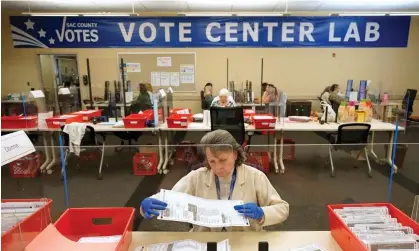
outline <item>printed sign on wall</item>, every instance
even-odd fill
[[[411,18],[407,16],[331,17],[148,17],[43,17],[11,16],[10,21],[14,48],[95,48],[134,47],[406,47],[408,42],[410,22]]]

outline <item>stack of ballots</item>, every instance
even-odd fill
[[[35,202],[1,202],[1,226],[2,236],[6,232],[25,219],[34,213],[40,208],[46,205],[47,202],[39,201]]]
[[[414,234],[413,229],[409,227],[401,225],[396,218],[392,218],[386,206],[378,206],[376,207],[345,207],[342,209],[334,209],[334,211],[348,227],[366,246],[371,251],[376,251],[380,250],[384,251],[398,249],[402,249],[406,251],[406,249],[415,249],[419,248],[418,235]]]
[[[190,251],[207,251],[207,243],[203,243],[192,240],[181,240],[183,241],[178,241],[167,243],[162,243],[145,246],[140,246],[135,249],[135,251]],[[217,251],[231,251],[231,247],[228,239],[227,239],[217,243]]]

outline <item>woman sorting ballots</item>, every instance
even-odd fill
[[[289,204],[281,198],[264,173],[253,167],[243,164],[245,160],[245,154],[242,147],[239,145],[230,133],[224,130],[218,130],[207,133],[200,142],[205,151],[208,166],[192,171],[175,184],[173,191],[186,193],[195,196],[207,199],[230,200],[242,200],[244,204],[234,206],[234,209],[248,218],[251,226],[243,227],[211,228],[194,225],[192,231],[210,231],[214,232],[225,231],[263,231],[262,227],[277,224],[286,220],[289,214]],[[159,215],[167,206],[165,202],[155,199],[156,195],[142,200],[140,211],[143,216],[147,218],[152,218]]]

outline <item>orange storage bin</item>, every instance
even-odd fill
[[[61,126],[75,122],[83,122],[83,117],[82,115],[68,114],[66,115],[56,116],[54,117],[45,119],[48,127],[49,128],[53,129],[58,128],[58,129],[62,127]]]
[[[389,214],[404,226],[407,226],[412,228],[415,234],[419,234],[419,224],[414,221],[408,216],[402,212],[397,208],[393,205],[389,203],[368,203],[364,204],[336,204],[327,206],[329,218],[330,228],[332,236],[342,249],[344,251],[368,251],[367,247],[363,243],[361,240],[356,237],[353,233],[345,224],[341,219],[333,210],[336,209],[341,209],[344,207],[365,207],[384,206],[388,208]]]
[[[191,114],[172,114],[167,118],[167,122],[168,128],[187,128],[189,123],[193,121],[193,115]]]
[[[176,112],[183,110],[188,110],[189,114],[193,114],[192,113],[190,108],[174,108],[170,110],[169,115],[170,116],[174,114],[179,114]]]
[[[34,116],[5,116],[1,117],[1,128],[4,129],[11,129],[30,128],[37,128],[38,124],[38,117]]]
[[[275,129],[276,123],[277,118],[276,118],[270,114],[257,114],[253,116],[252,115],[252,119],[255,129]]]
[[[157,173],[158,157],[157,153],[137,153],[133,158],[133,174],[137,176],[150,175],[156,175]]]
[[[36,251],[40,250],[47,251],[71,251],[75,250],[80,251],[96,250],[107,251],[126,251],[128,250],[132,240],[133,219],[135,210],[134,208],[72,208],[66,210],[54,224],[49,226],[28,245],[25,251]],[[107,237],[110,236],[121,236],[119,241],[108,243],[77,243],[83,237]]]
[[[146,114],[132,114],[124,118],[123,119],[123,120],[125,128],[145,128],[148,120],[150,119],[150,116]]]
[[[51,223],[51,212],[52,200],[48,199],[6,199],[1,201],[2,203],[11,202],[41,202],[45,201],[47,203],[45,205],[26,218],[9,230],[2,235],[1,240],[1,250],[8,251],[23,251],[27,245]]]
[[[92,118],[97,117],[103,116],[102,115],[102,110],[83,110],[85,111],[81,111],[70,113],[73,115],[81,115],[82,117],[83,122],[90,122]]]

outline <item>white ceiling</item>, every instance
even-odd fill
[[[419,0],[60,0],[38,1],[7,1],[1,0],[1,7],[11,9],[27,12],[29,9],[33,12],[131,12],[134,5],[135,12],[186,12],[215,11],[238,12],[242,11],[251,12],[257,12],[284,11],[288,4],[288,12],[309,11],[309,12],[316,11],[324,12],[333,11],[379,11],[383,12],[390,11],[404,11],[408,12],[419,11]]]

